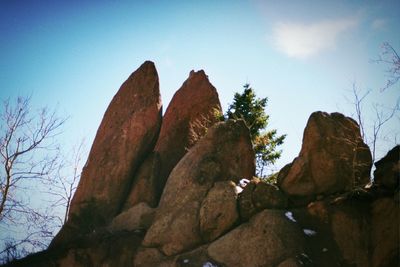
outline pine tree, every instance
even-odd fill
[[[269,118],[265,111],[266,105],[267,107],[268,98],[257,98],[254,91],[250,86],[250,84],[245,84],[243,93],[235,93],[233,102],[229,107],[225,117],[228,119],[243,119],[249,128],[252,142],[256,157],[256,175],[262,178],[266,177],[265,172],[267,166],[275,163],[277,159],[279,159],[282,151],[276,148],[283,143],[286,135],[277,136],[277,129],[267,130]]]

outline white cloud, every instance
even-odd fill
[[[344,18],[346,19],[328,20],[311,24],[289,23],[279,23],[275,25],[273,34],[274,44],[276,45],[277,49],[291,57],[300,58],[307,58],[322,52],[335,46],[339,36],[343,33],[355,27],[359,22],[353,18]]]
[[[386,24],[386,20],[384,19],[377,19],[373,20],[373,21],[371,25],[371,28],[375,30],[379,30],[384,29]]]

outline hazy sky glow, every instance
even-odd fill
[[[225,110],[235,91],[241,91],[243,83],[250,82],[260,96],[269,98],[268,112],[271,117],[270,126],[278,129],[278,133],[288,134],[282,159],[277,163],[277,169],[290,161],[299,153],[303,129],[310,113],[317,110],[332,112],[339,111],[349,115],[353,112],[345,97],[355,80],[361,88],[374,90],[371,94],[371,100],[392,105],[399,95],[399,84],[382,94],[378,89],[385,84],[384,66],[371,63],[371,59],[379,57],[381,43],[387,41],[400,51],[399,16],[400,5],[398,1],[277,1],[41,1],[7,1],[0,1],[0,95],[2,99],[19,95],[32,95],[34,105],[38,107],[46,105],[58,108],[60,114],[70,116],[61,140],[68,146],[85,136],[90,146],[107,105],[125,79],[145,60],[154,60],[159,73],[164,110],[174,93],[188,76],[190,70],[204,69],[219,92],[221,101]],[[371,114],[370,106],[366,105],[364,111]]]
[[[334,49],[341,34],[354,28],[357,24],[357,20],[353,19],[344,19],[340,19],[329,21],[322,21],[307,25],[303,25],[298,23],[282,23],[275,26],[274,31],[274,37],[277,49],[291,57],[300,58],[306,58]]]

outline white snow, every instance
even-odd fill
[[[240,194],[243,190],[243,188],[239,186],[234,187],[236,188],[236,194]]]
[[[205,262],[203,265],[203,267],[217,267],[217,265],[212,264],[214,263],[209,262]]]
[[[312,236],[316,235],[317,232],[313,230],[309,229],[303,229],[303,232],[308,236]]]
[[[239,181],[239,183],[240,187],[244,188],[246,185],[247,187],[247,185],[250,181],[250,180],[243,178]]]
[[[294,222],[298,222],[294,219],[293,214],[291,211],[287,211],[286,213],[285,211],[285,216],[290,220]]]

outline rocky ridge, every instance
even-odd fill
[[[354,120],[338,113],[315,112],[311,115],[304,131],[303,144],[298,157],[279,172],[277,185],[272,185],[254,177],[255,161],[248,129],[242,120],[219,121],[213,112],[221,110],[216,90],[209,81],[204,71],[193,72],[175,95],[162,119],[157,74],[153,62],[145,62],[121,87],[108,108],[98,131],[72,205],[69,220],[54,240],[49,249],[10,264],[10,266],[211,266],[270,266],[274,267],[319,266],[348,266],[387,267],[399,265],[399,145],[390,151],[386,157],[375,163],[375,184],[365,187],[370,182],[371,156],[368,146],[363,143],[358,125]]]

